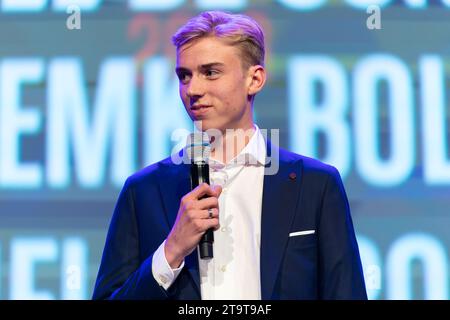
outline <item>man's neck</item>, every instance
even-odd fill
[[[235,129],[227,130],[223,131],[221,137],[215,137],[217,141],[213,141],[212,144],[213,148],[210,157],[215,160],[225,164],[229,163],[232,160],[246,147],[256,130],[256,128],[253,123],[247,128]]]

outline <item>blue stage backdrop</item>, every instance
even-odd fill
[[[334,165],[340,170],[348,193],[362,257],[370,299],[449,299],[450,192],[449,105],[450,0],[268,0],[127,0],[0,0],[0,299],[90,299],[98,269],[108,226],[117,196],[127,176],[139,169],[165,157],[181,145],[182,137],[172,133],[181,128],[193,129],[180,101],[174,67],[175,52],[169,38],[184,21],[203,10],[220,9],[249,14],[262,24],[266,31],[268,82],[255,101],[256,121],[261,128],[280,130],[279,142],[281,146],[302,154],[315,157]]]

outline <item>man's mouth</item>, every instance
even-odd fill
[[[210,107],[211,106],[203,105],[193,105],[192,107],[191,105],[191,110],[200,110],[205,109]]]

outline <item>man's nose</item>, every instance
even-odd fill
[[[186,92],[188,96],[192,98],[200,96],[203,96],[204,92],[204,87],[202,81],[202,80],[197,77],[193,76],[190,80],[187,86],[187,90]]]

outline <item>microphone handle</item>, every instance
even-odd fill
[[[209,177],[209,165],[206,163],[191,163],[191,185],[192,189],[193,189],[202,183],[210,184]],[[199,245],[200,259],[209,259],[213,258],[213,247],[214,237],[213,230],[214,229],[210,228],[203,234],[200,240]],[[203,196],[201,199],[209,197],[207,196]]]

